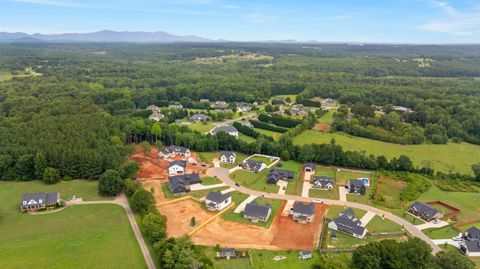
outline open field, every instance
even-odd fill
[[[450,239],[455,236],[456,236],[460,233],[450,225],[447,226],[439,228],[432,228],[423,230],[423,231],[429,238],[434,239]]]
[[[256,141],[256,139],[254,138],[241,133],[239,133],[239,135],[238,139],[248,143],[252,143]]]
[[[290,98],[293,104],[294,102],[295,104],[296,96],[297,95],[277,95],[273,96],[268,100],[271,101],[275,99],[283,99]]]
[[[27,71],[29,72],[25,72],[22,74],[12,74],[11,72],[5,71],[0,71],[0,82],[2,82],[10,80],[14,78],[20,78],[34,76],[39,76],[43,75],[39,73],[35,73],[31,68]]]
[[[45,268],[146,268],[145,262],[126,215],[122,207],[115,205],[87,205],[71,206],[61,211],[42,215],[36,215],[22,214],[17,206],[22,194],[30,192],[43,191],[59,191],[63,197],[68,199],[74,194],[87,200],[93,200],[102,199],[97,195],[96,182],[80,181],[63,182],[58,184],[48,185],[36,182],[6,182],[0,183],[0,202],[2,206],[0,220],[0,261],[2,269],[13,268],[35,268],[40,264]]]
[[[336,112],[333,110],[328,110],[324,115],[317,120],[318,123],[321,124],[326,124],[330,125],[333,121],[333,114]]]
[[[185,235],[195,228],[190,225],[192,217],[195,217],[196,223],[198,225],[205,221],[209,218],[215,214],[209,211],[202,207],[201,203],[194,201],[190,199],[180,201],[164,205],[157,206],[158,211],[163,215],[167,216],[167,232],[168,236],[179,237]]]
[[[364,151],[368,154],[372,154],[376,156],[383,155],[389,158],[397,157],[402,154],[409,156],[416,165],[421,166],[423,162],[427,161],[431,163],[432,167],[436,170],[447,172],[453,166],[455,171],[468,174],[472,174],[471,165],[480,162],[480,145],[476,145],[465,143],[450,143],[443,145],[424,144],[420,145],[402,145],[384,142],[365,138],[357,137],[341,133],[327,133],[310,130],[307,130],[293,139],[294,143],[299,145],[313,143],[330,143],[331,139],[335,138],[337,144],[348,150]]]
[[[255,130],[264,135],[271,136],[274,140],[278,140],[282,134],[282,133],[258,128],[254,128]]]
[[[233,181],[237,182],[241,185],[255,190],[267,192],[272,193],[277,193],[279,189],[279,186],[267,183],[267,174],[269,169],[266,169],[259,173],[255,173],[240,169],[231,174],[230,177]]]
[[[212,123],[208,122],[194,122],[196,123],[189,124],[188,127],[192,129],[200,132],[203,133],[209,132],[211,129],[215,127]]]
[[[316,205],[316,214],[313,222],[306,224],[300,224],[294,221],[291,217],[282,216],[277,213],[271,226],[267,229],[253,225],[229,221],[219,218],[210,223],[193,235],[192,236],[193,242],[201,245],[214,246],[219,243],[222,246],[226,246],[238,248],[267,249],[273,250],[308,249],[312,249],[314,245],[315,234],[319,231],[321,227],[322,217],[327,207],[326,205]],[[284,201],[282,205],[279,209],[280,213],[283,209],[285,203]]]

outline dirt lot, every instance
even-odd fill
[[[331,125],[329,124],[315,124],[313,128],[312,129],[317,131],[326,132],[330,132],[331,128]]]
[[[159,212],[167,217],[167,232],[168,236],[179,237],[186,234],[191,231],[194,227],[190,227],[191,218],[195,217],[197,226],[209,218],[215,214],[202,208],[200,203],[197,202],[190,199],[186,199],[181,201],[159,206],[157,206]]]
[[[317,205],[314,222],[307,224],[298,224],[290,217],[281,216],[280,212],[282,212],[285,205],[285,201],[280,208],[270,228],[267,229],[253,225],[249,225],[225,220],[218,218],[211,223],[207,225],[192,236],[193,242],[203,245],[214,246],[217,244],[223,246],[243,248],[280,250],[299,249],[312,249],[314,246],[315,235],[320,231],[323,216],[328,206],[324,205]]]
[[[165,201],[165,197],[161,188],[161,182],[158,180],[151,180],[147,181],[143,181],[142,184],[143,188],[148,191],[149,191],[152,189],[154,190],[153,195],[157,203],[160,202]]]
[[[130,158],[136,161],[140,165],[140,170],[137,174],[137,179],[142,180],[146,180],[157,179],[163,182],[167,182],[168,180],[167,168],[170,160],[166,160],[158,156],[158,149],[152,147],[150,156],[147,156],[142,152],[141,147],[136,147],[135,154],[131,155]],[[201,167],[198,165],[187,164],[187,173],[201,173],[207,169],[207,167]],[[190,158],[194,159],[199,163],[201,162],[197,154],[192,152]],[[184,159],[184,157],[179,156],[172,159],[179,160]]]

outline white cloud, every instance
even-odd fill
[[[421,29],[429,31],[434,32],[446,33],[459,36],[470,37],[475,37],[480,35],[480,11],[474,10],[466,12],[458,10],[451,5],[446,2],[438,1],[430,1],[434,7],[442,10],[443,14],[441,18],[431,21],[420,26]]]

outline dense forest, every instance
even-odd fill
[[[170,123],[186,115],[187,111],[163,108],[168,120],[164,123],[155,123],[149,120],[145,108],[152,103],[161,106],[173,103],[181,103],[191,107],[201,98],[228,101],[261,102],[279,94],[299,94],[296,101],[300,103],[313,97],[333,98],[352,109],[353,121],[348,112],[336,115],[334,129],[368,137],[376,132],[376,139],[399,143],[443,143],[447,140],[462,141],[480,144],[480,79],[480,46],[414,46],[299,44],[244,44],[240,43],[155,45],[149,44],[76,44],[19,43],[0,45],[0,73],[21,73],[28,69],[42,76],[26,76],[0,82],[0,178],[5,179],[32,179],[41,175],[41,168],[50,167],[57,169],[64,178],[96,178],[106,170],[116,168],[121,164],[126,153],[125,144],[146,140],[152,143],[159,141],[165,144],[177,143],[198,150],[237,149],[248,152],[262,152],[302,161],[306,160],[372,169],[414,170],[406,155],[392,160],[350,151],[334,144],[299,147],[291,144],[291,138],[305,127],[296,122],[282,122],[287,127],[299,125],[288,132],[277,143],[260,135],[257,142],[245,145],[240,141],[232,141],[227,137],[213,138]],[[271,56],[273,60],[233,60],[226,62],[202,62],[197,60],[225,55],[240,55],[251,53]],[[386,106],[384,117],[374,117],[369,110],[374,106]],[[411,109],[412,113],[399,113],[389,110],[388,106],[403,106]],[[210,117],[227,118],[232,116],[211,112]],[[277,118],[264,118],[264,121],[283,121]],[[269,124],[258,120],[257,124]]]

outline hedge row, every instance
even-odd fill
[[[255,120],[250,120],[250,123],[256,128],[258,128],[272,131],[277,132],[284,133],[288,131],[288,129],[276,126],[270,124]]]
[[[270,116],[265,114],[260,114],[258,118],[260,122],[268,123],[270,122],[277,126],[289,128],[292,128],[296,126],[301,123],[301,120],[298,120],[275,115]]]

